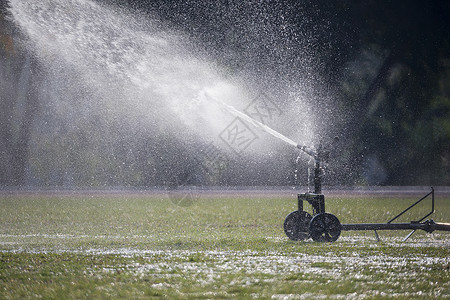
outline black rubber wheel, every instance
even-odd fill
[[[289,239],[296,241],[300,240],[304,240],[309,238],[309,226],[312,216],[308,212],[302,211],[297,210],[290,213],[286,218],[284,222],[284,230]]]
[[[309,225],[309,231],[311,236],[314,241],[321,242],[332,242],[336,241],[339,237],[341,232],[342,227],[337,217],[332,214],[326,213],[322,213],[314,216],[311,221]]]

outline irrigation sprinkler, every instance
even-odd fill
[[[207,99],[219,105],[233,115],[285,142],[296,147],[314,159],[314,193],[310,193],[298,194],[298,210],[291,212],[286,218],[284,222],[284,230],[286,234],[290,239],[295,241],[308,239],[310,236],[314,241],[325,242],[334,242],[339,238],[341,231],[356,230],[374,230],[377,238],[379,240],[377,230],[413,230],[405,239],[406,241],[416,230],[420,229],[430,233],[436,230],[450,231],[450,223],[436,223],[432,219],[424,221],[427,217],[434,213],[434,189],[415,203],[406,209],[394,218],[385,223],[349,224],[341,224],[339,220],[336,216],[325,211],[325,196],[321,194],[323,171],[321,163],[328,160],[329,156],[329,152],[320,143],[316,150],[299,144],[264,124],[239,111],[235,108],[214,97],[203,91],[202,95]],[[431,212],[427,214],[419,220],[406,223],[393,223],[393,221],[430,196],[432,199],[432,205]],[[312,207],[313,215],[303,210],[303,201],[308,202]]]
[[[386,223],[341,224],[339,220],[336,216],[325,211],[325,198],[321,191],[321,186],[323,173],[321,163],[329,157],[329,153],[320,144],[316,150],[297,144],[297,148],[314,158],[314,193],[308,193],[298,194],[297,198],[298,202],[298,210],[291,212],[286,218],[284,222],[284,230],[289,239],[297,241],[307,239],[311,237],[314,241],[321,242],[333,242],[338,239],[342,231],[359,230],[359,231],[370,230],[374,230],[377,240],[379,240],[377,230],[413,230],[405,237],[404,242],[418,229],[431,233],[436,230],[445,231],[450,231],[450,223],[436,223],[432,219],[424,220],[435,212],[435,202],[434,189],[432,186],[430,192],[417,201]],[[431,196],[431,211],[418,220],[407,223],[394,223],[398,218],[430,196]],[[304,200],[312,206],[312,215],[302,209]]]

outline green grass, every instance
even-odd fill
[[[296,209],[296,198],[282,197],[202,196],[193,200],[189,207],[178,206],[166,196],[125,195],[27,196],[3,196],[0,201],[0,299],[39,298],[53,299],[66,298],[173,298],[188,299],[233,298],[312,298],[333,296],[351,298],[450,298],[449,252],[450,236],[448,232],[416,233],[406,242],[400,242],[409,231],[393,232],[379,232],[382,241],[376,243],[373,232],[343,232],[339,240],[330,244],[321,244],[310,241],[292,242],[284,235],[282,225],[287,214]],[[385,222],[419,198],[362,198],[326,197],[326,210],[337,215],[342,223]],[[436,196],[437,213],[432,216],[435,221],[447,222],[450,214],[450,199]],[[427,203],[398,221],[408,221],[424,214],[429,208]]]

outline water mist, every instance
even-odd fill
[[[42,66],[44,80],[40,90],[42,105],[41,118],[37,120],[33,139],[34,149],[32,153],[39,164],[30,167],[36,172],[47,164],[40,157],[49,151],[55,151],[51,164],[59,164],[65,174],[78,172],[79,164],[88,162],[104,166],[112,156],[115,161],[108,170],[103,167],[82,176],[95,177],[119,167],[120,174],[137,172],[132,162],[142,161],[142,156],[148,155],[148,166],[158,166],[163,169],[161,149],[179,146],[187,148],[180,153],[174,150],[174,160],[189,161],[189,147],[196,143],[205,144],[211,143],[225,151],[231,151],[220,139],[220,134],[237,117],[247,119],[241,112],[260,96],[260,91],[237,75],[231,74],[201,52],[182,33],[171,30],[160,20],[88,0],[48,1],[27,1],[11,0],[9,10],[13,20],[23,34],[23,46],[34,54]],[[310,144],[313,134],[312,115],[302,98],[295,95],[281,101],[273,100],[280,105],[281,116],[267,124],[290,137],[301,144]],[[274,136],[295,146],[295,142],[281,134],[270,136],[255,128],[256,142],[239,155],[258,161],[256,154],[263,155],[271,154],[276,159],[275,153],[284,146]],[[271,97],[293,94],[287,86],[284,91],[267,89],[263,91]],[[114,175],[114,180],[102,180],[103,184],[121,184],[121,175]],[[148,137],[148,143],[144,147],[138,135]],[[176,168],[178,164],[168,161],[167,168]],[[44,144],[52,143],[51,150]],[[142,146],[147,151],[136,151]],[[71,179],[77,181],[84,181],[79,178]]]

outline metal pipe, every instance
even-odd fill
[[[320,160],[317,159],[315,162],[314,175],[314,193],[317,194],[321,194],[322,180],[322,170],[320,164]]]
[[[321,194],[322,180],[322,175],[321,160],[322,152],[321,150],[322,148],[320,144],[317,151],[316,151],[306,146],[302,145],[297,145],[297,149],[298,148],[307,154],[314,158],[314,181],[313,179],[314,185],[314,193],[317,194]]]
[[[354,230],[418,230],[420,229],[430,233],[436,230],[443,231],[450,231],[450,223],[437,223],[432,220],[428,220],[424,222],[397,223],[381,223],[343,224],[341,226],[341,230],[345,231]]]
[[[450,231],[450,223],[435,223],[434,228],[435,230],[444,231]]]
[[[357,224],[342,224],[342,229],[340,229],[344,231],[353,230],[361,230],[359,231],[368,230],[402,230],[417,229],[421,229],[421,227],[424,227],[419,223],[359,223]]]
[[[296,147],[301,150],[307,154],[311,156],[316,160],[317,160],[317,153],[313,150],[306,146],[302,145],[299,145],[299,143]]]

